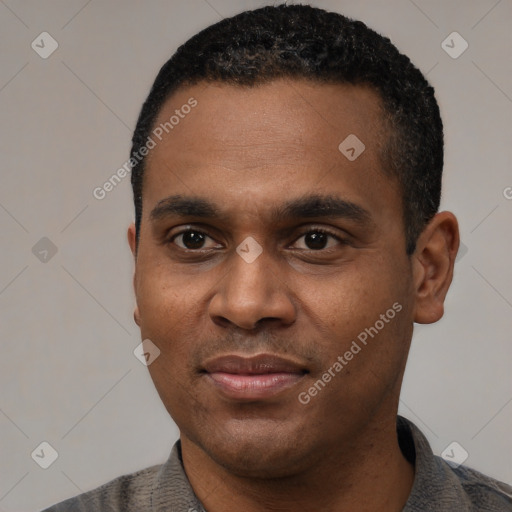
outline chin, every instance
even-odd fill
[[[216,430],[215,434],[211,433],[199,445],[209,456],[215,462],[231,473],[240,477],[265,479],[272,478],[283,478],[307,469],[310,462],[302,428],[285,427],[281,428],[274,422],[259,420],[233,420],[225,424],[222,429]]]

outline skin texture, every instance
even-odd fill
[[[143,194],[143,211],[139,245],[136,251],[135,226],[129,226],[128,238],[135,260],[136,319],[143,339],[149,338],[162,352],[148,368],[161,398],[180,430],[185,470],[198,497],[209,511],[318,510],[401,511],[412,488],[414,469],[402,456],[396,439],[396,418],[400,388],[415,321],[433,323],[443,316],[443,302],[451,281],[459,239],[457,221],[450,212],[438,213],[425,229],[412,256],[406,256],[401,196],[397,183],[383,172],[378,154],[386,136],[381,120],[380,99],[372,90],[361,86],[319,84],[298,80],[279,80],[252,88],[203,83],[179,89],[165,104],[156,123],[164,122],[192,96],[199,102],[148,155]],[[297,363],[306,372],[293,386],[263,400],[244,401],[226,398],[202,370],[205,361],[217,355],[234,354],[249,356],[263,353],[280,355]],[[346,216],[272,217],[272,211],[286,202],[309,195],[334,196],[358,205],[368,213],[362,222]],[[396,302],[403,307],[306,405],[297,400],[347,351],[360,333],[376,323]],[[151,219],[151,211],[167,196],[194,196],[216,204],[220,212],[213,218],[173,214]],[[337,148],[350,133],[365,143],[364,153],[351,162]],[[235,250],[250,235],[261,245],[262,253],[249,264]],[[190,238],[178,235],[188,228],[207,234],[202,245],[190,247]],[[318,228],[330,231],[323,249],[311,244],[310,232]]]

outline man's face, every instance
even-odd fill
[[[367,88],[281,80],[250,89],[219,84],[201,84],[181,89],[166,102],[155,125],[166,122],[180,109],[180,120],[148,155],[143,191],[143,210],[135,276],[137,315],[143,339],[150,339],[162,353],[148,368],[161,398],[181,431],[182,441],[203,451],[217,463],[241,475],[280,476],[305,467],[329,453],[354,449],[358,433],[374,424],[395,421],[399,390],[412,332],[414,298],[410,262],[406,254],[399,186],[383,172],[378,150],[386,142],[377,94]],[[366,147],[360,155],[352,137],[343,152],[337,146],[353,133]],[[181,108],[192,96],[198,103],[186,116]]]

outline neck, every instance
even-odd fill
[[[276,510],[281,512],[298,510],[309,511],[339,512],[357,510],[363,512],[398,512],[402,510],[408,498],[414,479],[414,469],[404,457],[399,447],[396,431],[396,418],[391,418],[384,424],[380,422],[368,427],[347,442],[331,447],[322,454],[316,454],[306,469],[296,474],[274,479],[258,479],[242,477],[231,473],[214,461],[198,446],[182,435],[182,453],[185,470],[196,495],[209,512],[259,512]]]

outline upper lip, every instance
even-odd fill
[[[219,356],[208,360],[204,363],[204,370],[209,373],[214,373],[219,372],[244,375],[255,375],[275,373],[289,373],[302,374],[307,373],[306,368],[295,361],[275,355],[269,354],[262,354],[251,356],[243,356],[235,354]]]

